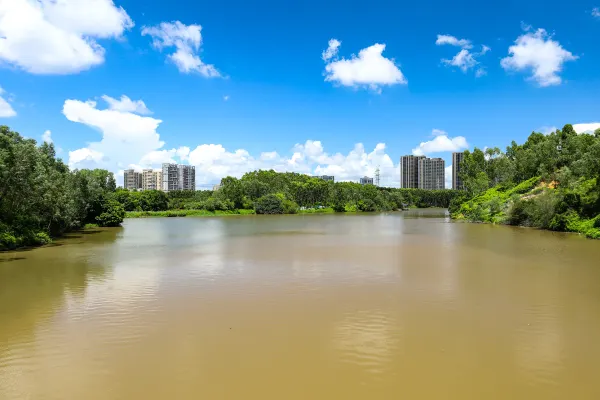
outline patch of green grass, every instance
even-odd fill
[[[83,229],[94,229],[99,227],[99,225],[94,223],[89,223],[84,225]]]
[[[333,213],[335,212],[333,208],[329,207],[325,207],[327,208],[316,209],[312,208],[308,209],[303,209],[305,210],[300,209],[298,210],[298,214],[306,214],[329,213]]]

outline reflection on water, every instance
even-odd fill
[[[400,397],[430,399],[600,399],[600,385],[595,374],[600,368],[600,290],[600,243],[565,234],[449,221],[446,211],[433,209],[381,214],[206,218],[176,218],[127,220],[122,229],[99,230],[91,234],[76,234],[47,248],[0,254],[0,399],[161,399],[166,398],[255,399],[387,399]]]

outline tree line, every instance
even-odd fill
[[[89,224],[96,224],[102,226],[117,226],[122,222],[125,215],[124,207],[114,197],[116,183],[113,174],[105,170],[70,170],[57,156],[53,144],[43,143],[38,147],[35,140],[25,138],[5,126],[0,126],[0,250],[44,244],[49,242],[52,238]]]
[[[289,214],[315,211],[348,212],[390,211],[411,207],[447,207],[458,192],[450,190],[431,191],[414,189],[391,189],[349,182],[330,182],[303,174],[260,170],[247,173],[240,178],[228,177],[222,179],[217,191],[177,191],[166,193],[157,190],[131,191],[116,187],[115,178],[111,172],[101,169],[70,170],[57,155],[53,144],[45,143],[37,144],[35,140],[26,138],[4,126],[0,126],[0,250],[45,244],[55,237],[91,224],[101,226],[119,226],[129,211],[154,212],[172,210],[197,210],[235,212],[242,210],[259,214]]]
[[[590,237],[600,237],[600,128],[593,133],[577,134],[572,125],[568,124],[562,128],[546,135],[534,131],[523,144],[519,146],[514,140],[504,153],[498,148],[476,149],[472,152],[465,152],[460,168],[460,176],[465,187],[464,193],[453,200],[450,209],[452,217],[478,221],[527,226],[560,231],[571,231],[583,233]]]
[[[281,173],[270,170],[260,170],[244,174],[241,178],[227,177],[222,179],[218,191],[174,191],[166,193],[150,191],[136,192],[117,190],[116,196],[127,211],[201,210],[218,211],[252,210],[258,214],[292,214],[305,211],[318,210],[328,210],[332,212],[350,212],[391,211],[413,206],[418,207],[448,207],[452,198],[459,194],[455,190],[428,190],[383,188],[372,185],[365,185],[349,182],[333,182],[299,173]]]

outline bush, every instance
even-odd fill
[[[106,227],[112,227],[119,226],[123,222],[126,213],[124,207],[118,201],[113,199],[109,199],[104,202],[102,206],[102,212],[96,219],[99,226]]]
[[[0,233],[0,250],[11,250],[17,247],[18,243],[17,238],[13,235],[7,232],[2,232],[4,233]]]
[[[374,201],[370,199],[366,199],[362,200],[359,200],[358,205],[357,203],[358,209],[359,210],[365,212],[369,212],[376,211],[376,206]]]
[[[255,204],[255,212],[258,214],[283,214],[284,210],[283,201],[280,196],[273,194],[269,194],[259,198]]]
[[[283,212],[286,214],[295,214],[298,212],[299,206],[294,201],[286,199],[284,199],[282,203],[283,208]]]

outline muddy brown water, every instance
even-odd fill
[[[0,254],[0,399],[7,399],[459,399],[600,399],[600,243],[573,235],[507,227],[450,222],[442,210],[416,210],[411,212],[386,214],[140,219],[127,220],[122,228],[75,234],[46,248]]]

